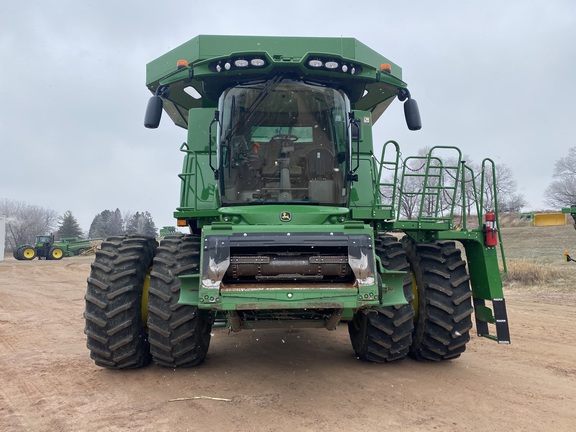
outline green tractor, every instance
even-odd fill
[[[502,279],[506,270],[498,223],[498,207],[485,209],[482,192],[495,170],[492,160],[484,159],[481,173],[474,174],[456,147],[433,147],[427,156],[401,157],[399,145],[392,140],[383,144],[380,158],[376,157],[371,128],[392,102],[401,101],[409,130],[421,128],[419,109],[403,81],[400,67],[353,38],[199,36],[147,64],[147,85],[152,94],[145,116],[145,127],[157,128],[163,111],[179,126],[188,130],[188,140],[180,147],[183,157],[180,204],[174,214],[178,227],[187,227],[190,233],[167,236],[158,244],[154,238],[121,235],[104,240],[92,266],[86,294],[85,327],[88,348],[96,365],[113,369],[136,368],[150,361],[170,368],[197,366],[206,359],[213,326],[224,326],[234,333],[245,329],[348,328],[353,353],[362,360],[379,363],[393,362],[409,356],[418,360],[444,361],[457,358],[465,351],[475,319],[477,335],[505,344],[510,342]],[[472,223],[466,220],[470,207],[474,209]],[[457,230],[454,221],[460,210]]]
[[[34,258],[50,260],[59,260],[63,258],[82,254],[93,249],[92,242],[100,239],[89,239],[63,238],[56,242],[53,235],[42,235],[36,237],[35,245],[27,244],[19,246],[14,250],[13,255],[17,260],[33,260]]]

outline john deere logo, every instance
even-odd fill
[[[284,222],[288,222],[291,221],[291,213],[289,212],[283,211],[285,212],[281,212],[280,216],[280,220]]]

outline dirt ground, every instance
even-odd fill
[[[131,371],[109,371],[94,365],[85,346],[83,311],[83,297],[92,257],[66,258],[60,261],[16,261],[9,256],[0,266],[0,431],[193,431],[202,430],[229,431],[460,431],[573,431],[576,405],[576,295],[567,293],[545,295],[513,289],[506,293],[511,330],[512,344],[507,346],[473,336],[465,354],[455,361],[440,363],[419,363],[409,359],[390,365],[369,364],[355,359],[345,325],[333,332],[315,329],[294,331],[276,330],[246,331],[230,335],[225,329],[215,329],[206,364],[196,368],[175,370],[153,366]],[[173,401],[178,398],[201,397],[205,398]]]

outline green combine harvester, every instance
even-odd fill
[[[371,128],[393,101],[403,103],[408,129],[421,129],[419,109],[402,79],[401,68],[357,40],[348,38],[197,36],[147,65],[147,85],[152,94],[145,116],[145,127],[157,128],[163,111],[179,126],[188,130],[188,140],[179,147],[184,156],[180,204],[174,214],[178,227],[188,227],[190,233],[165,237],[161,242],[141,236],[109,237],[97,252],[88,281],[85,312],[87,345],[96,365],[116,369],[143,367],[150,360],[167,367],[190,367],[202,363],[207,355],[213,326],[227,326],[232,332],[264,328],[348,328],[353,352],[362,360],[380,363],[396,361],[409,355],[418,360],[444,361],[460,357],[469,341],[474,313],[477,335],[509,344],[509,330],[501,280],[506,270],[498,224],[498,208],[484,209],[485,173],[494,175],[494,164],[489,158],[482,163],[482,172],[475,175],[455,147],[433,147],[428,155],[402,159],[397,142],[385,142],[380,159],[376,157]],[[410,202],[415,216],[406,219],[403,204]],[[473,208],[470,225],[463,210]],[[453,216],[459,215],[457,230]]]
[[[17,260],[33,260],[34,258],[50,260],[59,260],[66,257],[85,254],[89,252],[93,252],[94,248],[92,242],[99,239],[91,239],[63,238],[56,242],[53,235],[42,235],[35,238],[35,245],[29,244],[20,245],[14,250],[13,255]]]

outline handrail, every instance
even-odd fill
[[[380,207],[383,208],[389,208],[393,213],[396,202],[398,174],[398,169],[400,158],[400,148],[398,143],[393,140],[388,140],[383,146],[380,161],[377,161],[379,166],[377,175],[378,183],[378,187],[375,193],[375,203],[381,202]],[[392,182],[382,182],[383,170],[386,166],[391,166],[394,173]],[[390,188],[392,193],[390,199],[390,204],[384,204],[381,199],[381,187],[386,187]],[[395,160],[387,160],[386,155],[387,149],[389,145],[394,146],[395,156]]]
[[[503,270],[501,273],[502,280],[507,274],[507,267],[505,258],[500,226],[499,219],[498,203],[496,173],[496,164],[491,158],[485,158],[482,162],[481,188],[480,205],[481,210],[484,210],[484,201],[485,187],[484,189],[486,166],[488,162],[491,166],[492,182],[492,189],[494,205],[495,222],[495,226],[498,236],[498,240],[500,247],[500,254],[501,252]]]

